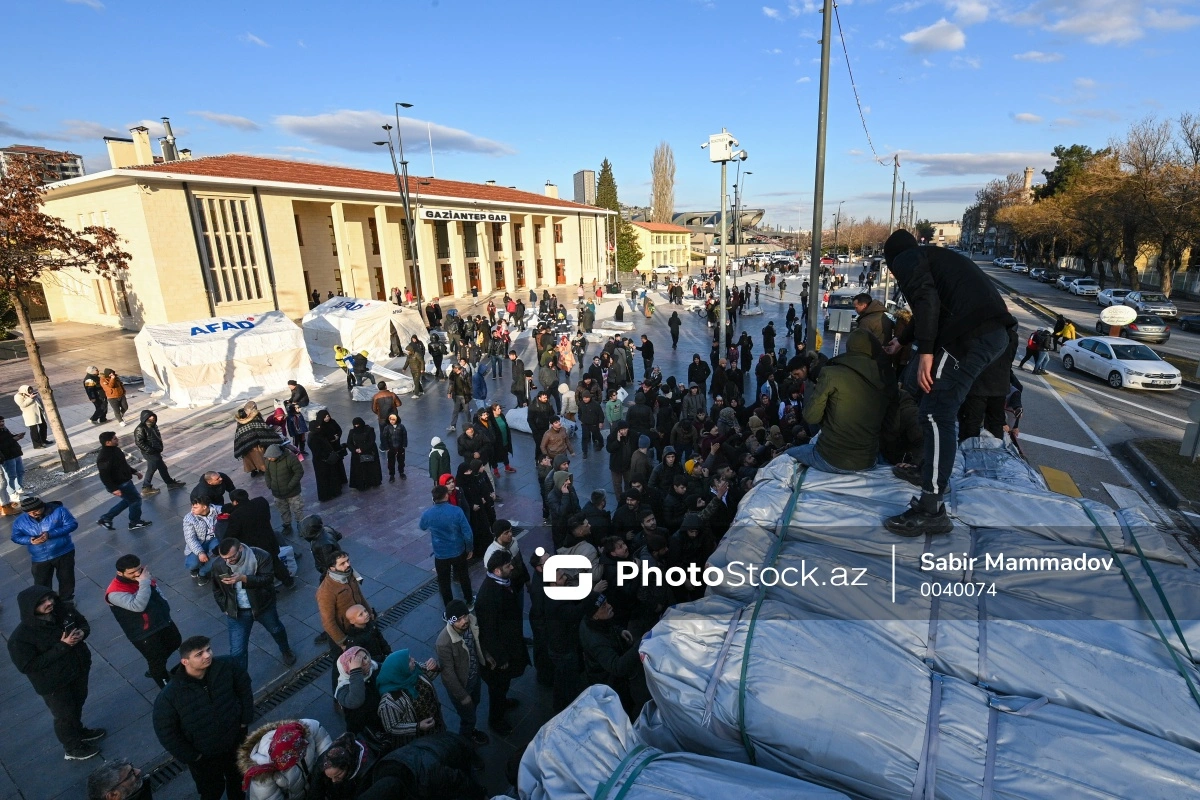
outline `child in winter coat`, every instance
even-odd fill
[[[294,446],[301,454],[307,454],[305,449],[308,425],[302,410],[298,405],[292,404],[286,418],[286,430],[291,439]]]

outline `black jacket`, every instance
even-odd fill
[[[23,452],[22,447],[8,427],[0,428],[0,461],[6,461],[17,458],[22,456]]]
[[[97,456],[98,475],[107,491],[112,492],[116,491],[124,484],[132,479],[135,473],[128,463],[122,450],[117,446],[102,445]]]
[[[230,477],[223,473],[219,473],[222,482],[216,486],[212,486],[206,483],[202,476],[195,487],[191,490],[190,497],[192,501],[201,500],[210,505],[226,505],[225,494],[232,491],[236,488]]]
[[[637,434],[630,430],[627,422],[622,421],[618,423],[611,429],[606,442],[606,449],[609,454],[609,468],[611,472],[624,473],[629,470],[632,454],[636,447]],[[625,430],[626,434],[623,439],[618,435],[620,430]]]
[[[484,793],[471,774],[472,763],[476,757],[473,749],[466,739],[453,733],[441,732],[422,737],[389,753],[377,761],[371,771],[370,780],[371,787],[357,796],[366,800],[403,797],[407,800],[441,800],[445,798],[483,798]]]
[[[73,608],[63,606],[56,593],[47,587],[33,586],[23,590],[16,596],[21,621],[12,632],[7,643],[11,660],[18,670],[27,676],[38,695],[46,695],[66,686],[89,672],[91,661],[90,650],[85,641],[91,630],[87,620]],[[35,615],[36,607],[47,595],[53,595],[56,601],[55,609],[47,620]],[[64,644],[61,639],[63,633],[74,628],[82,629],[85,633],[84,640],[72,645]]]
[[[503,586],[491,578],[485,577],[476,597],[475,612],[479,629],[479,643],[485,655],[493,659],[497,668],[507,665],[507,672],[510,677],[520,676],[529,662],[528,650],[524,642],[522,614],[522,599],[519,593],[510,587]]]
[[[274,587],[274,572],[272,556],[266,552],[257,548],[251,548],[257,561],[256,572],[248,577],[245,587],[251,606],[251,610],[255,618],[274,607],[276,602],[276,595]],[[237,617],[238,611],[236,584],[227,585],[220,579],[234,573],[223,557],[215,557],[212,561],[213,565],[211,573],[213,594],[218,606],[227,616]]]
[[[223,507],[223,512],[229,513],[229,519],[221,538],[231,537],[237,539],[245,545],[260,549],[273,556],[278,554],[279,546],[274,533],[271,517],[271,506],[265,497],[254,497],[234,505],[230,503]]]
[[[231,656],[215,657],[202,680],[189,676],[181,663],[173,669],[168,683],[155,700],[153,711],[153,726],[160,744],[182,763],[193,764],[203,757],[229,753],[235,750],[245,737],[247,727],[253,718],[253,697],[250,677]]]
[[[297,405],[302,408],[308,406],[310,402],[308,394],[304,386],[298,384],[292,388],[289,398],[289,404]]]
[[[689,384],[694,382],[700,387],[703,394],[708,379],[712,372],[711,368],[707,363],[702,360],[698,362],[694,360],[688,367],[687,375]]]
[[[581,424],[590,426],[593,425],[598,426],[602,424],[604,420],[603,406],[594,399],[588,402],[582,402],[578,403],[578,418]]]
[[[593,544],[599,546],[603,539],[612,534],[612,527],[611,516],[606,510],[598,508],[590,501],[582,507],[582,512],[590,524],[591,532],[589,539]]]
[[[310,545],[315,567],[319,574],[323,576],[331,564],[331,557],[333,553],[341,549],[339,543],[342,538],[340,532],[323,524],[322,518],[316,514],[305,517],[300,524],[300,534]]]
[[[995,328],[1012,326],[1016,324],[994,284],[975,263],[963,255],[941,247],[919,246],[899,253],[889,266],[913,312],[913,323],[903,331],[905,343],[916,340],[920,354],[932,354],[940,347],[956,350],[955,343]]]
[[[135,428],[134,435],[135,445],[144,456],[159,455],[163,452],[163,441],[157,425],[148,425],[147,420],[153,416],[157,422],[157,417],[152,411],[143,410],[140,415],[140,424]]]

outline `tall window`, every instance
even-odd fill
[[[563,243],[563,234],[562,225],[556,222],[553,227],[554,235],[554,243]]]
[[[514,245],[514,249],[520,251],[524,249],[523,242],[523,224],[514,224],[513,229]]]
[[[327,216],[328,222],[329,237],[332,254],[336,257],[338,255],[337,248],[336,234],[335,232],[333,218],[332,216]]]
[[[375,255],[380,255],[379,237],[377,224],[377,220],[373,217],[368,217],[368,226],[371,238],[372,254]]]
[[[503,223],[492,223],[492,228],[493,250],[498,252],[503,250]]]
[[[444,221],[436,221],[434,225],[437,258],[442,259],[450,257],[449,237],[447,223]]]
[[[303,235],[299,217],[299,214],[294,214],[295,227],[298,244],[302,248],[304,245]]]
[[[542,230],[544,226],[534,224],[534,238],[535,244],[540,245],[542,241]]]
[[[464,222],[462,225],[464,241],[465,256],[469,258],[479,256],[479,247],[477,223]]]
[[[209,197],[197,197],[202,235],[208,262],[209,276],[215,303],[223,303],[263,299],[263,288],[259,270],[257,249],[248,200],[239,198]]]

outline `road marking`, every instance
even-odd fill
[[[1072,394],[1079,394],[1078,388],[1074,388],[1074,384],[1056,375],[1047,375],[1045,378],[1047,382],[1063,393]]]
[[[1157,517],[1152,509],[1147,508],[1141,496],[1133,489],[1102,482],[1103,487],[1114,501],[1118,508],[1134,508],[1139,507],[1144,508],[1156,517],[1156,521],[1161,524],[1168,521]]]
[[[1100,459],[1107,460],[1108,456],[1094,449],[1084,447],[1041,437],[1026,433],[1021,433],[1018,438],[1020,442],[1029,442]]]
[[[1152,509],[1163,519],[1168,518],[1161,507],[1150,496],[1145,493],[1140,484],[1133,476],[1128,469],[1112,456],[1111,452],[1091,427],[1087,425],[1078,414],[1042,375],[1042,384],[1047,388],[1068,414],[1095,444],[1097,449],[1108,456],[1112,465],[1121,475],[1145,500],[1146,505]],[[1104,413],[1109,413],[1103,409],[1099,409]]]
[[[1083,385],[1059,376],[1052,376],[1057,380],[1064,382],[1083,390],[1114,401],[1137,408],[1144,411],[1155,414],[1186,425],[1189,421],[1148,407],[1135,402],[1118,397],[1101,390]]]
[[[1055,492],[1076,498],[1082,498],[1082,494],[1073,480],[1067,472],[1043,465],[1038,465],[1048,487]]]

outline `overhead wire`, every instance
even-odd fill
[[[837,3],[833,3],[833,7],[839,35],[841,42],[852,88],[866,139],[876,162],[882,166],[887,166],[887,162],[879,156],[875,148],[869,132],[861,100],[854,77],[838,9]]]

